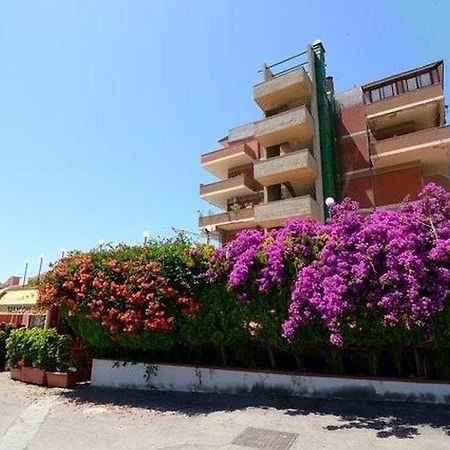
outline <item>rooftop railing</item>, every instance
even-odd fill
[[[299,53],[285,59],[277,62],[270,65],[264,65],[263,68],[258,71],[258,73],[263,73],[263,76],[268,70],[272,77],[277,77],[286,73],[297,69],[304,66],[307,71],[308,60],[307,62],[307,51]],[[272,69],[276,67],[282,70],[279,71],[275,73]]]

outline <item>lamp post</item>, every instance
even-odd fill
[[[29,261],[25,261],[25,267],[23,279],[22,286],[24,286],[26,282],[27,273],[28,271]]]
[[[61,258],[65,258],[64,257],[66,253],[66,248],[62,247],[64,248],[61,248]]]
[[[327,208],[328,218],[331,218],[332,216],[330,208],[335,204],[335,199],[332,197],[327,197],[325,200],[325,204]]]
[[[37,280],[39,282],[42,269],[43,261],[45,255],[43,254],[40,255],[40,260],[38,273]]]
[[[102,250],[105,243],[106,242],[102,239],[101,238],[98,242],[99,249],[100,251]]]
[[[144,244],[145,246],[148,242],[149,236],[150,238],[150,233],[148,231],[144,231],[143,234],[144,242]]]

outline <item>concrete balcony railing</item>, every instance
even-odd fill
[[[310,184],[315,179],[316,175],[316,162],[314,158],[307,149],[303,149],[294,152],[279,156],[261,160],[255,163],[254,170],[254,176],[256,180],[264,186],[269,186],[285,182]]]
[[[247,196],[259,191],[261,186],[253,179],[243,174],[237,176],[224,180],[200,186],[200,197],[204,200],[221,208],[226,209],[228,200],[235,197]]]
[[[320,218],[320,211],[319,206],[315,200],[307,194],[306,196],[296,197],[262,204],[255,206],[255,219],[258,225],[267,228],[282,226],[287,219],[294,217],[310,217],[319,220]]]
[[[214,214],[203,216],[199,218],[198,224],[200,229],[206,229],[209,231],[222,230],[229,231],[238,230],[244,228],[255,226],[254,207],[250,208],[246,208]]]
[[[242,144],[233,145],[219,149],[215,151],[202,155],[201,160],[201,164],[204,169],[221,179],[227,179],[229,170],[235,168],[251,163],[255,160],[256,156],[254,151],[245,143],[240,143]]]
[[[254,135],[261,145],[268,147],[288,142],[299,142],[305,145],[312,140],[315,131],[313,118],[305,106],[303,106],[269,117],[255,123],[254,130]]]
[[[416,161],[421,161],[424,174],[440,174],[447,175],[448,171],[450,140],[450,131],[447,126],[424,129],[416,132],[378,141],[371,142],[371,159],[372,163],[375,168],[380,168],[393,166]]]
[[[284,105],[300,101],[306,103],[310,100],[312,92],[312,83],[307,73],[303,67],[284,73],[254,86],[253,91],[254,99],[264,112],[272,111]]]
[[[393,96],[371,103],[365,105],[365,110],[367,118],[369,122],[386,115],[398,112],[407,109],[412,109],[418,107],[422,107],[428,103],[438,102],[443,103],[444,99],[443,90],[441,84],[435,84],[418,89]]]
[[[230,142],[241,141],[241,140],[253,137],[254,133],[254,122],[249,122],[229,129],[228,136],[228,142]]]

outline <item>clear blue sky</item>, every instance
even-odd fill
[[[31,273],[36,273],[40,254],[44,252],[47,261],[55,259],[62,247],[84,249],[93,247],[98,240],[138,242],[144,229],[155,235],[171,235],[171,225],[196,231],[197,210],[209,211],[198,197],[198,185],[211,179],[199,166],[200,154],[215,149],[218,139],[231,127],[258,117],[259,113],[252,101],[252,85],[258,80],[257,71],[264,61],[276,61],[304,49],[306,44],[320,38],[326,46],[328,70],[340,90],[437,59],[450,63],[450,2],[420,1],[235,1],[65,0],[16,1],[3,2],[0,20],[0,149],[1,166],[0,281],[12,274],[22,275],[25,259],[31,260]]]

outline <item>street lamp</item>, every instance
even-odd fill
[[[144,241],[144,245],[146,245],[150,236],[150,233],[148,231],[144,231],[143,234]]]
[[[331,218],[331,212],[330,208],[335,204],[335,199],[332,197],[327,197],[325,200],[325,204],[327,207],[327,209],[328,217]]]
[[[101,251],[105,243],[106,242],[102,239],[101,238],[98,242],[100,252]]]
[[[24,286],[26,282],[27,273],[28,271],[29,262],[27,259],[25,262],[25,267],[23,279],[22,286]]]
[[[62,249],[61,247],[61,258],[64,258],[65,255],[67,250],[65,250],[67,249],[63,247]]]
[[[39,283],[42,268],[43,260],[45,255],[43,254],[41,254],[40,257],[39,271],[38,272],[37,280]]]

